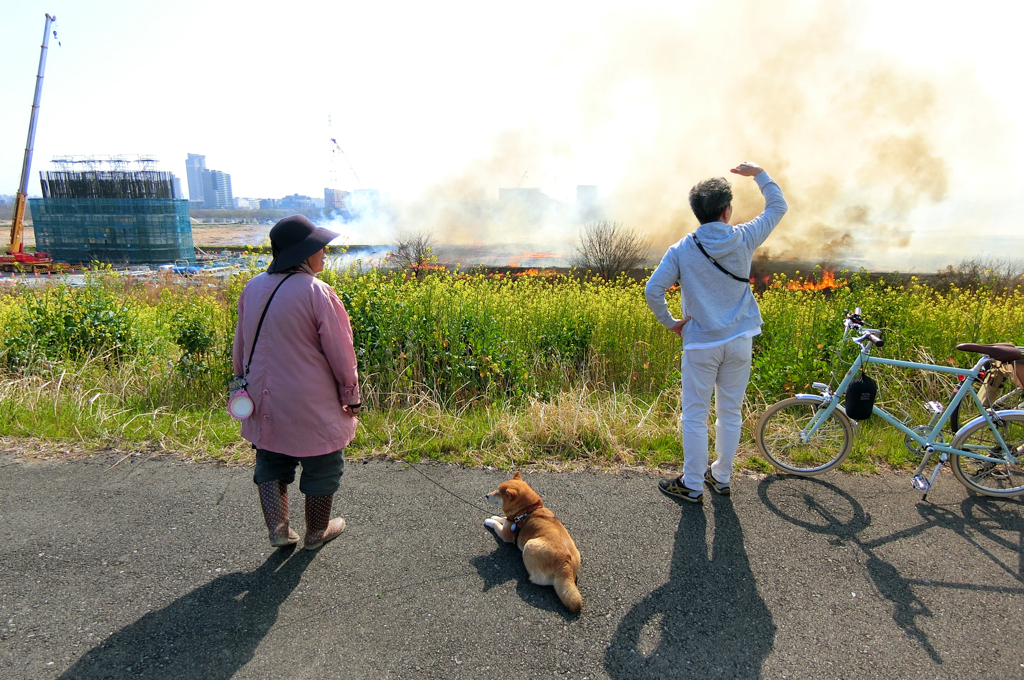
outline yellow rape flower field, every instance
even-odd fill
[[[679,340],[657,323],[645,305],[642,282],[624,276],[612,281],[563,274],[497,275],[437,270],[421,277],[376,270],[351,270],[321,274],[336,290],[350,313],[362,382],[364,410],[356,439],[346,453],[351,458],[382,456],[413,461],[425,459],[503,467],[679,467],[683,456],[679,434]],[[252,271],[225,280],[134,280],[99,271],[81,288],[58,283],[44,287],[6,285],[0,289],[0,434],[6,448],[37,455],[87,455],[96,451],[170,452],[200,460],[245,463],[253,456],[225,409],[237,298]],[[844,311],[860,306],[867,322],[886,331],[885,357],[971,365],[973,356],[954,350],[959,342],[1024,342],[1024,294],[1021,289],[933,288],[913,278],[841,272],[832,287],[796,286],[778,275],[757,293],[765,324],[754,345],[754,366],[746,404],[746,428],[739,464],[758,472],[770,469],[757,455],[748,432],[767,405],[844,371],[850,353],[837,352]],[[928,421],[921,404],[929,400],[946,401],[954,386],[944,378],[896,369],[877,369],[873,375],[880,385],[879,401],[916,423]],[[867,421],[844,468],[858,473],[917,465],[894,431]],[[678,310],[678,291],[669,305]]]

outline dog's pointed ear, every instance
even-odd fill
[[[520,472],[517,470],[513,477],[513,479],[522,480],[522,478]]]

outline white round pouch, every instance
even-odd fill
[[[230,414],[233,419],[240,420],[244,420],[250,417],[254,410],[254,403],[247,393],[245,389],[241,389],[233,395],[229,401],[228,408]]]

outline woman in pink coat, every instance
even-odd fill
[[[299,537],[289,526],[287,486],[294,481],[296,466],[302,466],[299,488],[305,496],[305,549],[316,549],[341,534],[346,520],[329,516],[344,467],[343,449],[353,440],[361,403],[352,333],[346,310],[334,290],[315,276],[323,270],[327,244],[339,234],[316,226],[300,214],[281,219],[270,231],[273,259],[266,273],[255,276],[246,286],[239,299],[233,358],[235,376],[245,376],[254,411],[241,425],[242,436],[256,448],[256,467],[254,475],[272,546],[278,547],[296,543]]]

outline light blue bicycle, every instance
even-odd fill
[[[983,495],[1009,497],[1024,494],[1024,409],[998,410],[985,408],[974,387],[984,380],[994,361],[1009,363],[1023,359],[1021,349],[1009,344],[984,345],[969,343],[958,345],[957,349],[982,355],[971,369],[895,360],[872,356],[872,349],[883,345],[882,331],[864,326],[859,308],[846,316],[842,343],[849,341],[859,345],[860,351],[834,393],[825,383],[812,383],[821,394],[800,394],[772,405],[759,420],[755,430],[755,440],[760,451],[774,466],[783,471],[804,476],[820,474],[840,464],[851,451],[856,428],[841,402],[851,383],[865,365],[876,364],[956,375],[961,377],[961,385],[947,405],[929,401],[925,408],[933,415],[926,425],[910,426],[876,404],[871,413],[904,433],[907,446],[923,456],[912,482],[914,487],[926,493],[934,483],[942,464],[948,460],[956,478],[970,490]],[[947,443],[943,430],[964,403],[974,402],[980,415],[962,424]],[[926,476],[926,468],[936,455],[938,460],[932,473]]]

